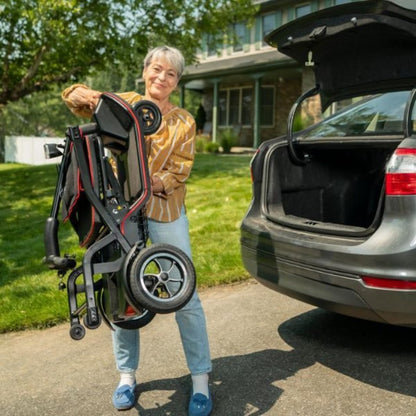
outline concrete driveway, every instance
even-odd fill
[[[215,403],[213,415],[223,416],[273,415],[332,416],[395,416],[416,415],[416,330],[386,326],[330,314],[274,292],[251,280],[245,283],[200,291],[207,317],[214,369],[210,380]],[[141,367],[138,373],[139,396],[136,408],[123,412],[113,410],[111,396],[118,379],[112,356],[110,330],[104,325],[95,330],[89,330],[82,341],[74,341],[68,336],[69,325],[63,325],[45,330],[0,335],[0,416],[41,416],[58,415],[85,416],[130,415],[153,416],[166,415],[177,416],[186,415],[190,384],[177,329],[173,315],[158,315],[149,325],[142,329]]]

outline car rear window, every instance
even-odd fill
[[[382,135],[403,134],[403,121],[405,108],[410,92],[408,91],[396,92],[381,94],[363,99],[348,106],[306,130],[300,133],[299,138],[302,139],[326,137],[337,137],[375,135]],[[415,120],[415,108],[413,114],[413,120]]]

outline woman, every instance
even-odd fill
[[[180,51],[172,47],[162,46],[149,51],[144,61],[143,78],[145,82],[145,93],[143,97],[135,92],[122,93],[118,95],[132,105],[142,99],[150,100],[157,104],[162,114],[162,125],[156,133],[146,138],[149,172],[151,177],[152,193],[147,206],[149,237],[152,243],[166,243],[174,245],[191,257],[188,223],[185,211],[185,182],[189,175],[194,161],[195,141],[195,121],[187,111],[173,105],[170,101],[170,95],[177,86],[184,68],[184,59]],[[210,414],[212,409],[212,401],[208,385],[208,374],[211,370],[211,363],[205,316],[196,291],[190,301],[180,310],[175,313],[187,362],[192,377],[192,391],[188,412],[189,416],[205,416]],[[117,369],[120,373],[120,382],[113,395],[113,404],[119,410],[125,410],[134,406],[136,382],[135,375],[139,362],[139,330],[126,330],[116,327],[113,333],[113,346]],[[80,116],[91,117],[99,99],[100,92],[93,90],[82,84],[76,84],[66,89],[62,94],[63,99],[72,112]]]

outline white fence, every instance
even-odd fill
[[[64,138],[39,137],[13,136],[6,136],[5,141],[5,162],[10,162],[27,164],[32,165],[55,164],[60,162],[61,157],[50,159],[45,158],[43,145],[49,143],[56,143],[63,144]]]

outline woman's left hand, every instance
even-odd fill
[[[151,179],[152,192],[155,194],[158,194],[163,192],[164,190],[164,186],[162,180],[157,176],[152,176]]]

